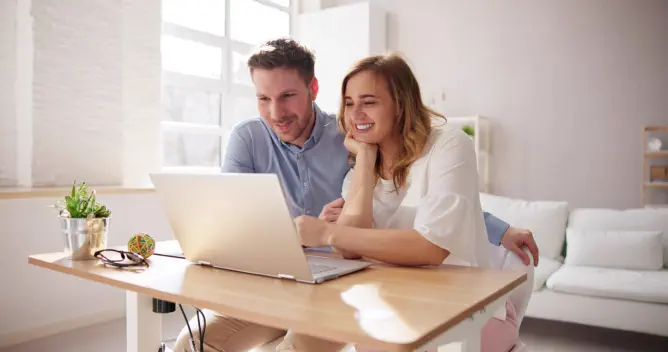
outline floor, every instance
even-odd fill
[[[668,338],[659,337],[627,332],[623,332],[585,326],[532,319],[526,318],[523,323],[521,337],[526,344],[530,352],[572,352],[576,351],[609,352],[624,352],[629,351],[638,352],[649,351],[664,352],[668,351]],[[80,351],[111,352],[125,351],[125,323],[122,319],[110,322],[97,325],[0,350],[0,352],[76,352]],[[177,316],[171,316],[163,322],[164,331],[166,336],[176,336],[181,327],[181,322]]]
[[[602,352],[668,352],[668,338],[636,333],[599,328],[575,324],[571,324],[527,318],[523,320],[520,336],[527,346],[530,352],[577,352],[581,351]]]

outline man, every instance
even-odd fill
[[[337,129],[336,118],[321,111],[314,102],[318,93],[318,81],[314,74],[314,57],[312,53],[294,40],[278,39],[267,42],[249,58],[248,63],[256,92],[258,107],[261,117],[238,124],[231,134],[222,170],[231,173],[275,173],[279,178],[284,190],[292,217],[320,214],[321,219],[334,222],[342,209],[341,188],[344,177],[351,167],[347,160],[348,152],[343,143],[344,137]],[[214,312],[207,312],[207,332],[205,340],[208,349],[219,351],[244,351],[264,344],[284,335],[285,331],[219,316]],[[538,260],[538,250],[530,231],[511,227],[487,212],[485,218],[490,243],[501,245],[521,256],[528,265],[528,257],[519,249],[524,245],[528,246],[534,257]],[[295,337],[291,341],[305,351],[337,351],[342,347],[338,344],[310,338],[306,336]],[[187,345],[188,330],[184,328],[175,345],[175,350],[180,351]]]

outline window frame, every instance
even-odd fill
[[[223,36],[200,31],[162,20],[161,38],[166,35],[222,49],[221,72],[220,79],[208,78],[173,72],[162,69],[161,91],[167,86],[171,87],[200,90],[220,95],[220,101],[219,120],[218,124],[204,124],[176,121],[165,121],[161,113],[160,128],[160,158],[162,171],[193,172],[217,172],[221,169],[225,156],[225,148],[227,143],[229,132],[224,126],[223,121],[227,103],[235,98],[255,96],[254,87],[234,82],[233,77],[233,52],[243,53],[252,51],[257,45],[243,42],[231,38],[230,23],[231,2],[240,0],[226,0],[224,17],[225,23]],[[165,131],[180,132],[220,137],[220,158],[218,166],[165,166],[163,136]],[[297,11],[295,4],[297,0],[290,0],[287,7],[280,5],[269,0],[241,0],[245,1],[252,1],[287,13],[289,20],[289,35],[292,36],[294,31],[294,23]],[[164,107],[164,102],[161,97],[161,107]]]

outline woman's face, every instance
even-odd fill
[[[383,77],[370,71],[362,71],[349,78],[345,88],[344,97],[344,114],[347,130],[351,132],[355,140],[371,144],[379,144],[384,140],[392,135],[396,127],[397,111],[386,81]]]

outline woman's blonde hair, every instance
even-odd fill
[[[420,88],[416,78],[406,61],[396,53],[382,55],[370,56],[359,61],[351,68],[344,78],[342,84],[338,124],[341,131],[346,134],[348,130],[344,116],[345,108],[345,93],[348,81],[355,75],[364,71],[370,71],[385,79],[390,94],[394,102],[396,111],[398,115],[397,124],[401,129],[401,153],[399,161],[391,167],[393,183],[396,191],[405,185],[410,166],[422,153],[432,127],[431,120],[434,116],[444,118],[444,116],[426,106],[422,100]],[[379,153],[376,163],[376,173],[379,178],[382,174],[382,161]],[[354,164],[354,156],[350,154],[350,159]]]

